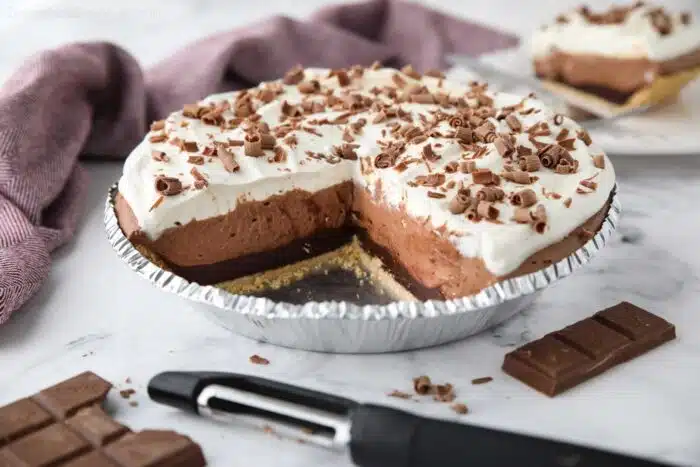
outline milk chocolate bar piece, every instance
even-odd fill
[[[183,467],[200,467],[206,465],[200,447],[188,438],[171,431],[145,431],[134,433],[107,415],[100,407],[112,385],[93,373],[86,372],[33,395],[0,408],[0,467],[56,467],[60,466],[81,467],[162,467],[175,465]]]
[[[529,343],[507,354],[503,364],[503,371],[548,396],[554,396],[588,380],[612,367],[638,356],[676,337],[674,325],[655,315],[627,302],[621,302],[613,307],[603,310],[588,318]]]

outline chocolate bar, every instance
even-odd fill
[[[112,385],[92,372],[85,372],[33,395],[0,408],[0,467],[52,467],[56,466],[75,467],[159,467],[175,465],[183,467],[200,467],[206,464],[200,447],[187,437],[171,431],[158,431],[148,430],[135,433],[106,414],[101,407]]]
[[[627,302],[621,302],[594,315],[558,331],[546,335],[507,354],[502,367],[503,371],[548,396],[554,396],[588,380],[612,367],[638,356],[676,337],[674,325],[661,318]]]

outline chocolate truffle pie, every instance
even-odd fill
[[[446,81],[438,71],[420,74],[410,67],[400,70],[357,66],[347,69],[291,69],[282,80],[263,83],[252,89],[210,96],[152,124],[150,133],[128,157],[117,189],[116,208],[120,226],[133,244],[152,261],[193,282],[217,285],[236,293],[254,293],[288,284],[316,271],[338,267],[369,275],[398,299],[454,298],[472,294],[500,280],[538,270],[571,254],[597,233],[606,215],[615,180],[613,166],[584,130],[571,119],[552,112],[536,99],[491,92],[485,84],[462,85]]]

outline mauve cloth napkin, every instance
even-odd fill
[[[186,103],[194,102],[211,93],[251,86],[263,80],[276,79],[295,64],[335,68],[357,64],[368,65],[377,60],[388,66],[402,66],[409,63],[419,70],[443,67],[445,54],[452,52],[474,55],[516,45],[517,38],[404,1],[372,0],[367,2],[334,6],[320,10],[305,22],[277,16],[245,28],[216,35],[192,44],[153,68],[144,72],[132,56],[118,46],[107,43],[86,43],[74,44],[41,53],[29,59],[0,89],[0,325],[37,291],[49,272],[51,252],[71,238],[77,225],[85,192],[86,179],[77,161],[80,154],[125,157],[142,138],[150,121],[161,118]]]

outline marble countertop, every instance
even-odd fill
[[[94,370],[120,388],[135,388],[136,408],[117,395],[110,397],[118,419],[136,429],[168,427],[186,433],[202,444],[211,466],[256,465],[263,467],[351,466],[345,455],[278,438],[244,426],[222,426],[150,403],[144,391],[149,378],[160,371],[181,369],[235,371],[270,377],[354,398],[403,408],[421,414],[584,443],[686,465],[700,465],[700,405],[695,401],[700,391],[700,339],[693,334],[700,328],[697,299],[700,295],[700,250],[696,247],[699,224],[694,214],[700,194],[700,156],[612,157],[618,174],[624,213],[618,236],[587,266],[545,292],[527,311],[495,329],[464,341],[431,349],[396,354],[355,356],[319,354],[278,348],[233,335],[194,311],[177,297],[162,293],[134,274],[115,257],[103,234],[102,213],[106,189],[120,176],[120,163],[87,163],[92,178],[87,211],[76,240],[56,253],[51,276],[41,291],[0,332],[0,405],[84,370]],[[546,398],[500,372],[503,355],[513,347],[589,315],[620,300],[629,300],[663,316],[677,325],[679,339],[554,399]],[[5,78],[21,58],[32,51],[72,39],[103,37],[123,43],[146,63],[159,59],[175,46],[152,45],[145,35],[160,13],[162,3],[149,0],[110,2],[27,0],[0,19],[0,42],[6,43],[21,26],[34,25],[26,46],[0,48],[0,77]],[[189,15],[200,26],[210,20],[216,30],[264,15],[260,5],[228,22],[217,13],[224,0],[173,1],[167,30],[183,32],[175,42],[185,42],[198,35],[181,25]],[[394,389],[409,390],[412,377],[422,374],[453,383],[471,413],[460,418],[444,404],[398,400],[384,395]],[[324,1],[299,1],[294,12],[282,1],[267,2],[269,10],[304,15]],[[490,14],[479,8],[473,15],[494,24],[508,1],[496,1]],[[256,352],[272,361],[269,366],[251,365],[247,358]],[[515,12],[503,17],[503,26],[518,31]],[[494,376],[492,383],[473,387],[469,381],[480,376]],[[460,12],[449,2],[431,1],[440,8]],[[114,16],[135,21],[117,26]]]

